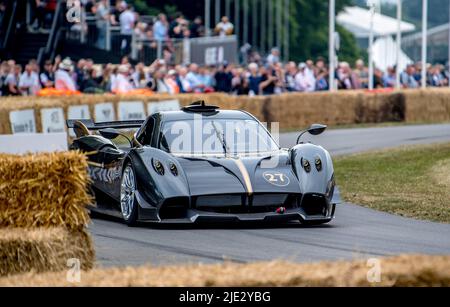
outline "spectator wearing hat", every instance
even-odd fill
[[[297,91],[307,92],[311,92],[315,90],[315,85],[316,81],[314,77],[307,71],[307,67],[306,63],[303,62],[298,65],[299,70],[295,78],[296,87]]]
[[[65,58],[58,66],[58,69],[55,74],[55,88],[58,89],[64,90],[75,91],[77,90],[74,79],[71,77],[70,72],[73,71],[73,66],[72,62],[69,58]]]
[[[169,70],[165,78],[165,82],[169,89],[169,93],[172,94],[178,94],[180,91],[180,89],[177,82],[177,74],[175,70],[174,69],[170,69],[172,70]]]
[[[118,68],[118,73],[112,85],[112,92],[117,93],[127,93],[134,89],[133,88],[133,87],[129,80],[129,66],[125,64],[121,64]]]

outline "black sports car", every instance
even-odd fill
[[[139,221],[170,222],[255,221],[285,221],[298,220],[306,224],[328,223],[334,216],[336,201],[333,197],[335,184],[332,161],[328,152],[320,146],[309,143],[299,143],[301,135],[306,132],[316,135],[324,131],[326,126],[316,124],[301,133],[297,141],[297,145],[289,149],[283,149],[278,146],[266,128],[252,115],[243,111],[228,111],[200,102],[176,111],[159,112],[150,116],[144,121],[127,121],[95,123],[90,120],[67,120],[67,127],[73,128],[77,137],[70,146],[72,150],[80,150],[88,156],[90,174],[97,204],[93,210],[122,217],[129,226]],[[133,134],[128,133],[124,129],[139,129]]]

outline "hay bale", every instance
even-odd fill
[[[64,226],[70,229],[81,229],[89,222],[89,218],[86,207],[92,201],[87,192],[87,186],[89,179],[87,172],[87,162],[85,156],[77,152],[62,152],[58,153],[30,154],[24,156],[0,154],[0,227],[35,227]]]
[[[399,121],[404,121],[405,117],[405,98],[402,92],[396,92],[388,93],[384,92],[380,93],[375,93],[365,92],[360,94],[361,96],[355,107],[356,119],[356,123],[375,123]]]
[[[113,102],[117,113],[117,105],[119,101],[141,101],[145,102],[178,99],[182,107],[198,100],[205,100],[207,103],[217,105],[223,109],[240,109],[250,112],[262,121],[269,122],[275,121],[280,122],[282,129],[299,129],[315,122],[321,122],[330,125],[360,123],[374,123],[390,121],[425,122],[437,122],[450,121],[450,90],[446,88],[429,88],[425,90],[404,90],[400,92],[384,93],[368,93],[360,91],[317,92],[313,93],[290,93],[261,97],[235,96],[222,93],[198,94],[182,94],[174,95],[164,94],[142,95],[114,95],[110,94],[98,95],[83,95],[56,97],[13,97],[1,98],[0,109],[0,134],[11,133],[9,118],[9,111],[34,108],[38,132],[42,132],[40,113],[41,108],[62,107],[66,118],[68,107],[72,105],[89,104],[92,116],[95,104],[106,102]]]
[[[450,121],[450,89],[446,88],[428,88],[425,90],[421,89],[415,90],[405,90],[404,93],[405,97],[406,113],[405,118],[406,122],[441,122]]]
[[[306,263],[302,264],[282,261],[258,262],[243,264],[228,263],[204,265],[200,264],[157,267],[150,266],[117,268],[97,269],[81,273],[81,282],[76,284],[67,282],[65,272],[40,274],[28,273],[0,279],[0,286],[132,286],[189,286],[202,287],[207,286],[234,287],[277,286],[450,286],[450,256],[403,255],[389,258],[380,258],[381,272],[381,282],[369,283],[366,275],[371,268],[365,260]]]
[[[268,113],[271,121],[275,121],[280,122],[280,129],[299,129],[307,126],[313,123],[322,123],[330,125],[339,124],[348,124],[356,122],[355,109],[361,96],[359,92],[353,91],[343,91],[334,93],[323,92],[309,93],[292,93],[269,97]]]
[[[70,231],[63,227],[56,227],[54,228],[41,228],[35,229],[9,228],[0,229],[0,276],[10,275],[32,271],[36,273],[52,271],[60,271],[68,269],[67,260],[71,258],[77,258],[80,262],[81,269],[88,270],[93,267],[95,259],[95,255],[91,238],[84,230]]]

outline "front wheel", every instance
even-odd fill
[[[132,226],[136,224],[137,218],[137,204],[135,196],[136,187],[136,183],[135,174],[131,163],[128,163],[125,167],[123,174],[121,183],[120,198],[120,202],[121,212],[124,220],[127,225]]]

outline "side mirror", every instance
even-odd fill
[[[295,143],[299,144],[300,142],[300,138],[307,132],[311,134],[312,135],[318,135],[322,133],[326,130],[327,126],[326,125],[318,124],[312,124],[309,128],[301,132],[297,139],[297,142]]]
[[[104,137],[111,140],[112,139],[116,138],[120,135],[123,135],[120,132],[113,128],[107,128],[105,129],[99,130],[99,133]]]
[[[322,133],[326,130],[327,126],[326,125],[318,124],[313,124],[306,130],[312,135],[318,135]]]

